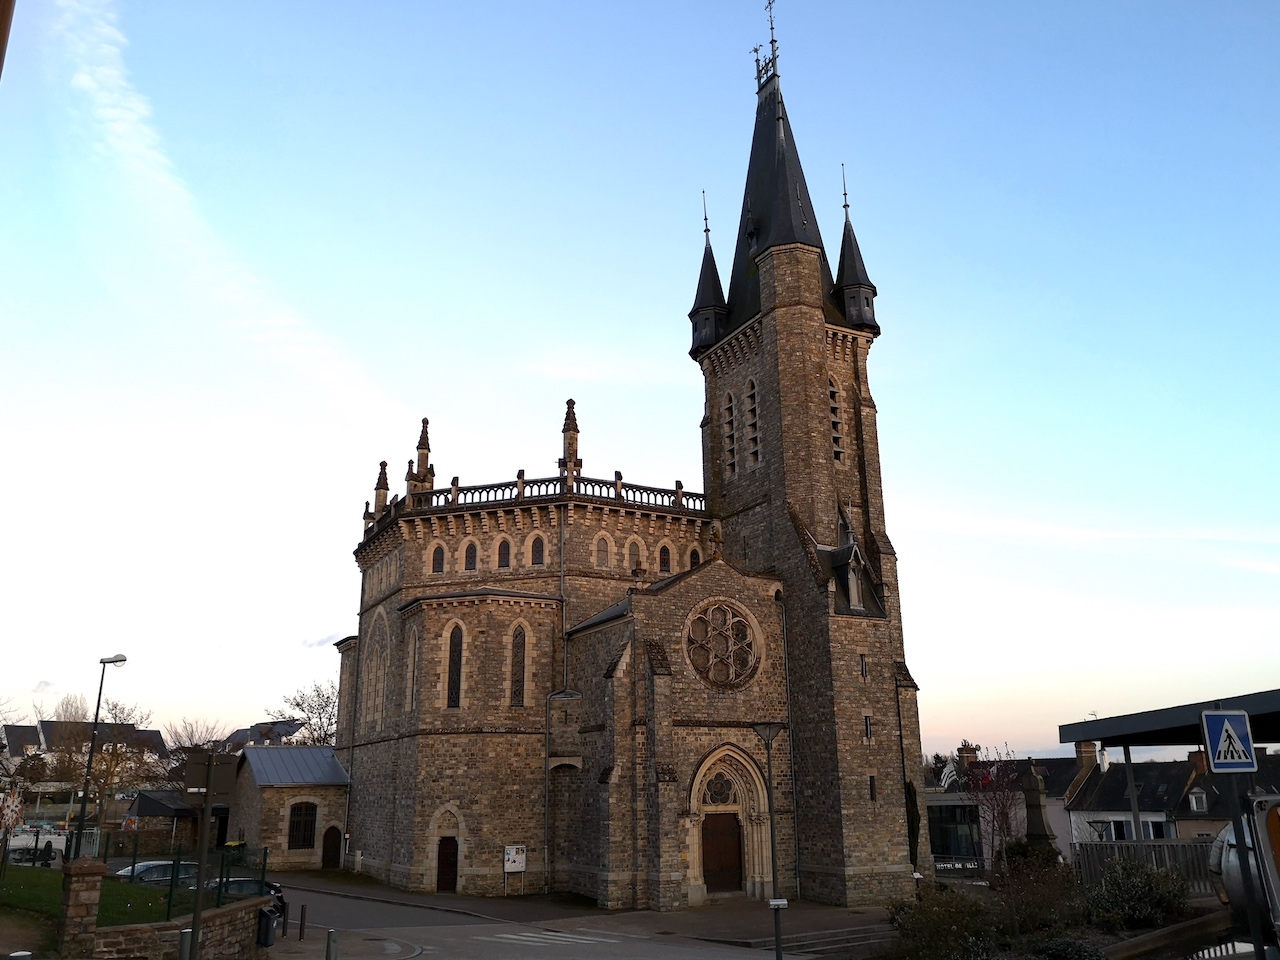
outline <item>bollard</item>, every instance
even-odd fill
[[[281,935],[283,939],[287,938],[288,923],[289,915],[289,904],[285,902],[282,909]]]
[[[337,960],[338,956],[337,947],[337,936],[336,931],[332,928],[328,930],[326,949],[325,960]]]
[[[178,955],[178,960],[190,960],[192,937],[192,928],[183,928],[180,932]]]
[[[302,904],[300,908],[298,941],[302,941],[305,937],[306,917],[307,908],[306,904]]]

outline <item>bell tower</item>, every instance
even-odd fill
[[[871,282],[853,228],[846,195],[842,243],[835,275],[828,261],[780,87],[776,41],[771,38],[769,56],[757,60],[757,112],[727,297],[722,295],[708,233],[694,307],[691,355],[705,374],[705,415],[701,425],[708,510],[722,523],[724,558],[747,572],[774,575],[784,583],[781,599],[789,634],[783,641],[788,663],[800,883],[804,897],[851,904],[912,892],[912,873],[928,868],[927,830],[921,851],[922,804],[916,802],[920,752],[915,687],[904,659],[894,551],[885,532],[875,406],[868,384],[867,354],[880,332]]]

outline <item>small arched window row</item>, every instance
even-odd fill
[[[534,566],[546,566],[546,545],[543,537],[537,535],[529,544],[529,565]],[[512,565],[512,546],[510,541],[504,538],[498,543],[496,563],[497,569],[510,569]],[[446,572],[446,551],[443,545],[437,545],[431,550],[430,569],[431,574],[442,574]],[[463,571],[472,572],[478,571],[478,548],[474,542],[467,544],[464,552]]]
[[[515,707],[524,707],[526,698],[526,680],[528,668],[529,644],[528,632],[523,624],[517,624],[511,631],[509,642],[510,648],[508,683],[508,705]],[[465,640],[463,626],[455,623],[449,634],[447,650],[447,664],[445,698],[445,708],[457,709],[462,706],[463,669]]]

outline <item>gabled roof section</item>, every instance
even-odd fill
[[[830,296],[834,283],[824,250],[816,218],[780,89],[778,76],[774,73],[759,87],[757,112],[727,302],[726,332],[734,330],[752,319],[761,310],[757,256],[773,247],[794,243],[807,244],[822,252],[822,292],[825,299],[824,306],[829,322],[842,323],[842,311]]]
[[[572,627],[566,632],[570,635],[615,620],[631,615],[631,599],[629,595],[621,601],[603,610]]]
[[[1133,770],[1138,810],[1148,812],[1169,812],[1175,810],[1195,774],[1194,766],[1188,761],[1149,761],[1135,764]],[[1106,771],[1091,777],[1069,805],[1072,810],[1130,815],[1131,809],[1125,763],[1111,763]]]
[[[243,762],[247,762],[258,786],[297,786],[304,785],[323,786],[327,785],[344,786],[348,784],[348,775],[336,758],[333,746],[283,746],[246,746],[242,752]]]
[[[29,752],[33,751],[38,752],[40,748],[39,733],[35,725],[10,725],[6,724],[0,734],[6,747],[7,755],[11,758],[20,760]]]

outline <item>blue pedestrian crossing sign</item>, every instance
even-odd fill
[[[1257,772],[1257,763],[1249,725],[1249,717],[1246,711],[1217,710],[1202,712],[1202,722],[1209,769],[1213,773]]]

